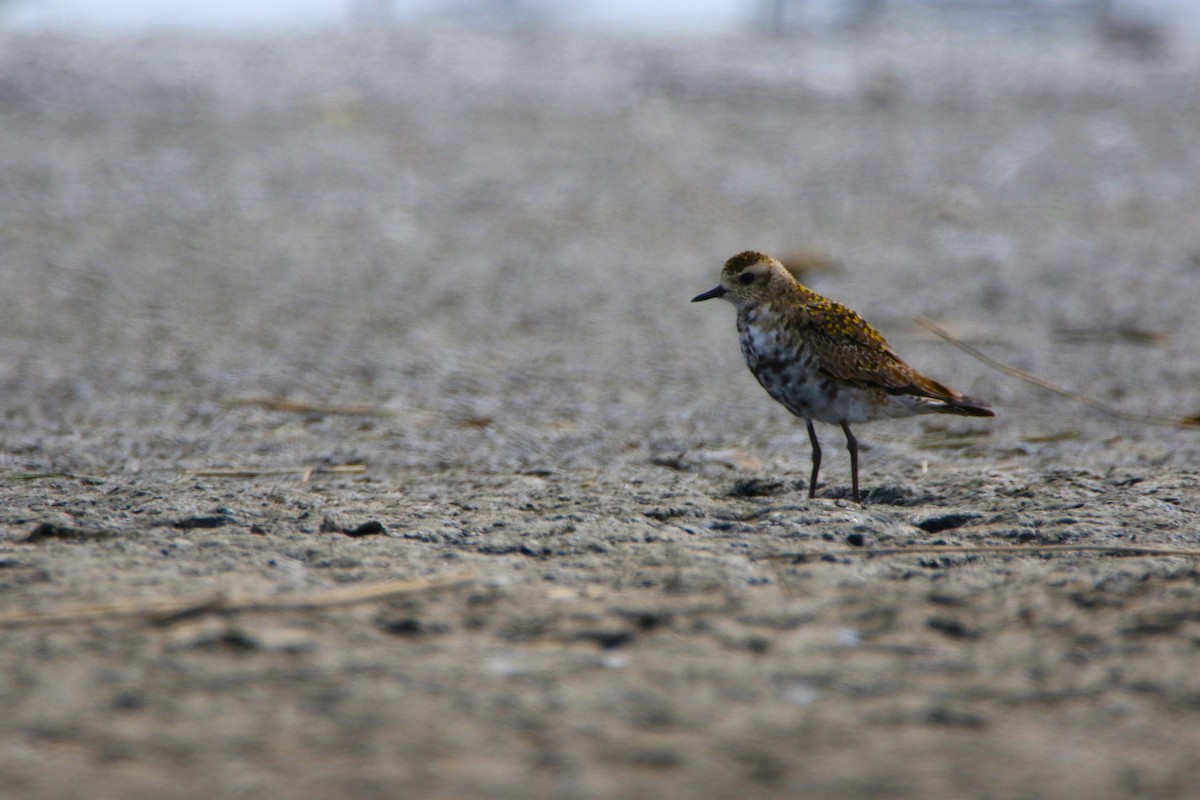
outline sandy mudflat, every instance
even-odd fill
[[[860,798],[1195,798],[1200,779],[1200,576],[1196,559],[1085,554],[845,556],[770,562],[763,555],[929,544],[1200,546],[1200,432],[1119,420],[996,372],[911,324],[927,315],[994,357],[1125,410],[1168,417],[1200,414],[1200,54],[1183,47],[1139,61],[1061,32],[976,37],[918,26],[849,40],[633,39],[548,31],[525,35],[434,29],[243,38],[3,35],[0,51],[0,615],[72,604],[320,593],[375,582],[468,576],[464,585],[353,606],[0,627],[0,794],[7,798],[711,798],[741,796]],[[741,363],[729,306],[686,302],[714,284],[722,260],[744,248],[829,254],[842,269],[813,274],[813,287],[861,311],[917,367],[997,406],[996,421],[930,418],[859,427],[866,507],[848,502],[848,466],[838,431],[826,427],[822,496],[808,501],[805,429],[765,396]],[[299,412],[237,401],[283,397],[313,407]],[[235,476],[195,475],[218,467],[282,472]],[[362,473],[302,472],[351,463]]]

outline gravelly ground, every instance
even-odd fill
[[[1197,546],[1200,438],[1192,431],[1118,420],[993,371],[909,323],[928,315],[995,357],[1133,413],[1178,416],[1200,413],[1200,362],[1192,337],[1200,294],[1200,56],[1183,45],[1154,60],[1135,60],[1061,33],[978,36],[916,26],[850,39],[628,39],[561,32],[493,33],[439,28],[228,39],[164,35],[130,38],[5,34],[0,43],[0,409],[0,613],[50,609],[64,603],[322,590],[377,581],[470,575],[469,584],[399,600],[312,611],[201,614],[161,625],[119,620],[0,628],[0,781],[6,797],[606,797],[1189,798],[1200,783],[1200,583],[1194,559],[979,555],[765,561],[761,555],[924,543]],[[827,428],[822,496],[805,499],[809,449],[803,427],[767,399],[740,363],[729,307],[686,303],[714,283],[722,260],[750,246],[784,255],[817,250],[842,262],[812,285],[864,313],[917,367],[997,405],[996,421],[923,419],[861,427],[864,508],[847,501],[848,469],[837,431]],[[274,397],[338,406],[365,403],[380,414],[294,413],[236,401]],[[281,470],[364,463],[362,474],[196,475],[218,467]],[[346,536],[372,520],[386,531]],[[61,535],[28,541],[40,524]]]

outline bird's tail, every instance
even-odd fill
[[[993,417],[997,415],[986,402],[973,398],[961,395],[956,398],[944,400],[945,404],[937,409],[939,413],[944,413],[978,417]]]

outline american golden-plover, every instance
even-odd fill
[[[779,261],[761,252],[745,251],[727,260],[718,286],[692,299],[696,302],[720,297],[735,305],[741,350],[751,371],[769,395],[795,415],[805,420],[812,447],[812,465],[808,497],[815,496],[822,451],[812,421],[839,425],[845,434],[850,458],[853,500],[859,502],[858,445],[849,425],[869,421],[935,413],[988,417],[996,415],[986,403],[966,396],[916,371],[900,358],[881,335],[853,311],[814,292],[797,282]]]

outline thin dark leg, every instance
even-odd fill
[[[860,502],[859,491],[858,462],[858,444],[847,423],[843,421],[841,425],[846,437],[850,460],[852,475],[852,498],[854,502]]]
[[[811,499],[815,497],[815,493],[822,454],[821,449],[813,424],[810,420],[805,420],[809,437],[812,447],[812,467],[808,497]]]

